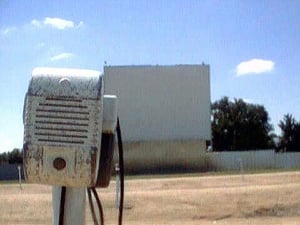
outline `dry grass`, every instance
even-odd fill
[[[285,172],[283,173],[275,173],[252,175],[231,175],[200,177],[172,178],[127,180],[126,184],[124,219],[124,224],[130,225],[151,224],[193,225],[204,224],[300,224],[300,172]],[[52,224],[51,187],[38,185],[23,185],[24,190],[20,190],[18,184],[1,184],[0,189],[0,224]],[[115,185],[113,181],[108,189],[100,189],[99,192],[104,208],[106,224],[117,224],[117,213],[115,207]],[[86,224],[93,224],[88,207],[86,207]]]

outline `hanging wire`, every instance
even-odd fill
[[[123,147],[121,134],[121,130],[120,125],[119,118],[118,116],[117,123],[117,132],[118,142],[119,156],[120,180],[120,200],[119,209],[118,224],[121,225],[122,225],[123,214],[124,196],[124,166],[123,151]]]
[[[116,127],[118,140],[119,160],[119,166],[120,186],[119,209],[118,221],[118,225],[122,225],[123,215],[124,195],[124,168],[123,149],[120,125],[118,117],[117,124],[117,129]],[[92,188],[87,188],[88,198],[92,216],[93,217],[94,225],[104,225],[104,217],[102,205],[100,199],[96,190],[95,187],[90,187]],[[92,198],[92,193],[96,201],[99,212],[100,222],[98,222],[96,215],[94,206]]]
[[[59,225],[64,225],[64,214],[66,194],[66,188],[67,187],[63,186],[61,188],[61,194],[60,205],[59,220]]]
[[[100,199],[96,190],[93,186],[92,188],[88,188],[87,190],[89,201],[89,203],[91,211],[92,217],[93,217],[94,225],[104,225],[104,219],[103,208]],[[99,212],[99,217],[100,221],[98,223],[97,217],[95,211],[94,204],[92,198],[92,193],[96,201]]]
[[[91,191],[89,187],[87,190],[87,191],[89,203],[90,208],[92,216],[94,223],[94,225],[99,225],[98,222],[95,212],[94,205],[92,199]]]

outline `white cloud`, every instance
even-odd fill
[[[240,76],[250,74],[258,74],[272,71],[274,68],[275,64],[274,62],[270,60],[258,59],[251,59],[251,60],[240,62],[236,67],[236,72],[237,76]]]
[[[49,25],[53,27],[58,29],[73,28],[74,26],[74,22],[69,20],[65,20],[60,18],[52,18],[46,17],[48,18],[45,18],[43,22],[45,25]]]
[[[15,27],[8,27],[0,30],[1,35],[6,35],[18,29]]]
[[[75,55],[71,53],[63,52],[65,53],[61,53],[50,58],[51,61],[57,61],[66,59],[71,58]]]
[[[63,30],[63,29],[72,28],[78,28],[83,26],[83,21],[81,21],[76,25],[73,21],[69,20],[67,20],[60,18],[54,18],[46,17],[44,20],[40,21],[35,19],[31,21],[31,25],[36,26],[34,27],[50,26],[53,28]]]
[[[31,25],[35,26],[36,27],[41,27],[42,23],[42,22],[39,21],[35,19],[31,21]]]

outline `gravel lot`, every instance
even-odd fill
[[[280,173],[274,173],[243,175],[217,175],[211,176],[197,175],[185,177],[160,178],[148,177],[141,179],[130,179],[125,182],[125,196],[124,225],[138,225],[147,224],[151,225],[164,224],[176,225],[228,224],[300,224],[300,172],[284,172]],[[41,185],[23,184],[23,190],[20,189],[18,184],[0,184],[0,224],[52,224],[52,206],[51,187]],[[98,190],[104,209],[106,224],[117,224],[117,212],[115,206],[115,182],[111,182],[109,188]],[[86,224],[93,224],[88,205],[86,205]]]

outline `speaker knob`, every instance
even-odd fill
[[[53,163],[53,167],[58,170],[61,170],[65,168],[66,166],[66,162],[63,158],[59,157],[55,159],[54,159]]]

